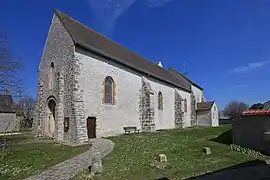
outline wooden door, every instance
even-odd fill
[[[87,120],[87,126],[88,138],[96,138],[96,117],[88,117]]]

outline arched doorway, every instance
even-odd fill
[[[55,132],[55,128],[56,112],[56,102],[54,98],[48,98],[47,105],[47,110],[45,122],[44,121],[45,127],[45,133],[49,136],[51,137],[54,136]]]

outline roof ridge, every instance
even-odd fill
[[[157,65],[152,60],[148,59],[141,55],[131,50],[117,42],[108,38],[100,33],[84,24],[72,17],[56,9],[55,14],[57,15],[64,27],[68,32],[73,40],[75,45],[89,51],[100,54],[137,71],[141,72],[147,75],[149,75],[158,80],[163,81],[169,84],[189,92],[192,90],[187,85],[188,80],[185,82],[171,74],[168,70]]]
[[[117,42],[102,34],[90,27],[84,24],[78,20],[70,16],[65,13],[61,12],[61,11],[56,9],[55,11],[59,17],[59,19],[62,19],[61,16],[58,15],[61,14],[72,20],[88,29],[97,34],[100,36],[101,36],[105,38],[109,41],[117,45],[122,47],[123,48],[124,48],[129,51],[133,54],[137,56],[141,56],[139,57],[143,58],[149,62],[155,65],[157,65],[154,62],[147,58],[146,58],[143,56],[139,54]],[[164,70],[167,70],[165,69],[158,66],[160,68]],[[68,28],[65,29],[68,31]],[[62,24],[65,26],[63,22]]]

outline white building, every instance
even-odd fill
[[[196,104],[203,101],[203,89],[173,69],[166,69],[162,67],[161,63],[157,64],[150,61],[130,51],[126,48],[116,43],[61,12],[57,11],[54,14],[44,48],[39,68],[38,77],[37,121],[35,121],[36,130],[39,129],[46,136],[53,136],[59,141],[82,143],[90,138],[115,135],[123,133],[123,127],[128,126],[135,126],[139,128],[143,131],[154,131],[158,129],[181,128],[198,124],[196,117]]]

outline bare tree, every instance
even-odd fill
[[[8,44],[6,36],[0,35],[0,92],[2,92],[8,90],[12,93],[16,93],[17,90],[22,87],[22,84],[18,73],[21,68],[22,67],[20,62],[13,59],[13,58],[11,55],[11,51]]]
[[[23,97],[20,103],[21,105],[24,117],[24,119],[22,125],[24,125],[24,127],[32,127],[33,119],[33,117],[35,113],[35,106],[36,102],[34,98],[30,96],[26,96],[24,97]]]
[[[244,111],[248,108],[248,104],[244,103],[245,102],[236,101],[232,101],[225,107],[224,111],[224,115],[228,116],[233,118],[241,116]]]

